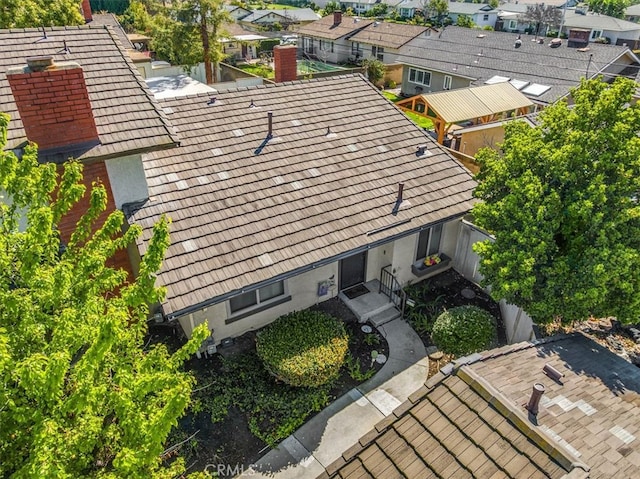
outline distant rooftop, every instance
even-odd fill
[[[150,90],[153,92],[156,99],[164,99],[196,94],[203,93],[216,93],[215,89],[192,78],[184,74],[179,75],[149,78],[145,80]]]

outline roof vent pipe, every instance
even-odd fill
[[[268,116],[268,136],[270,139],[273,135],[273,114],[270,110],[267,114]]]
[[[427,148],[428,145],[424,144],[420,144],[422,145],[418,145],[417,149],[416,156],[420,157],[426,155],[428,151]]]
[[[545,364],[543,368],[543,372],[550,378],[557,382],[560,382],[561,378],[565,377],[564,376],[564,373],[562,373],[549,364]]]
[[[399,204],[403,202],[403,193],[404,185],[403,183],[399,183],[398,188],[398,192],[397,203]]]
[[[530,399],[528,403],[525,407],[532,415],[536,416],[539,411],[539,403],[541,398],[545,391],[545,386],[540,383],[535,383],[533,387],[532,392]]]

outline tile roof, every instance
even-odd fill
[[[403,47],[403,53],[399,55],[398,61],[406,64],[473,79],[472,86],[481,85],[490,78],[496,75],[551,86],[544,94],[532,98],[536,101],[550,104],[569,93],[570,88],[577,86],[590,65],[589,76],[595,76],[610,64],[627,54],[638,60],[627,47],[590,43],[588,52],[581,51],[575,48],[569,48],[564,40],[560,48],[550,48],[546,39],[543,45],[531,41],[533,36],[521,35],[522,41],[520,48],[513,48],[518,35],[506,32],[483,31],[453,26],[448,26],[439,34],[428,37],[421,36],[412,40]]]
[[[530,435],[530,428],[523,414],[513,411],[479,378],[463,368],[459,374],[446,377],[442,375],[436,376],[366,435],[354,446],[343,453],[318,479],[339,478],[347,479],[360,477],[386,479],[393,478],[518,478],[561,478],[571,470],[572,456],[566,454],[544,435]]]
[[[343,14],[341,23],[334,26],[334,18],[332,14],[321,19],[301,27],[297,31],[297,35],[311,36],[331,40],[335,40],[352,35],[359,30],[373,23],[373,20],[350,17]]]
[[[93,14],[90,24],[93,26],[111,26],[116,34],[122,45],[126,49],[135,49],[133,44],[123,29],[114,13],[101,13],[99,14]]]
[[[139,246],[143,255],[154,223],[164,212],[172,218],[172,243],[158,277],[159,283],[167,286],[166,313],[173,314],[223,299],[224,295],[296,272],[301,272],[345,254],[416,230],[422,226],[464,214],[473,205],[472,191],[475,185],[472,175],[406,117],[359,74],[248,88],[218,93],[210,106],[208,96],[195,96],[162,102],[181,136],[181,146],[175,150],[151,153],[143,159],[151,200],[130,212],[130,219],[144,228]],[[392,216],[399,183],[404,183],[405,206]],[[274,138],[267,141],[267,114],[272,110]],[[431,155],[418,157],[416,153],[419,144],[428,144]]]
[[[515,404],[522,404],[529,397],[533,383],[540,382],[546,387],[538,417],[539,428],[555,438],[569,450],[574,450],[581,461],[590,466],[590,478],[635,478],[640,476],[640,370],[628,362],[592,340],[580,334],[551,339],[538,344],[524,343],[481,354],[485,359],[468,366]],[[543,374],[542,368],[548,363],[565,375],[561,383],[555,382]]]
[[[15,148],[26,140],[24,130],[6,76],[8,68],[25,65],[27,57],[39,55],[51,55],[56,62],[69,61],[77,62],[83,69],[101,144],[85,152],[66,151],[59,157],[46,158],[52,160],[66,160],[69,154],[81,159],[118,156],[174,146],[179,141],[164,113],[154,99],[111,27],[86,25],[79,27],[60,27],[46,28],[46,39],[41,29],[24,29],[0,30],[0,110],[10,114],[12,119],[8,135],[8,148]],[[68,53],[63,50],[66,41]]]
[[[350,38],[351,41],[360,42],[390,48],[398,49],[412,39],[426,32],[429,28],[417,25],[400,24],[388,22],[374,22]]]
[[[448,12],[454,14],[472,15],[481,13],[484,14],[493,13],[497,13],[497,11],[487,4],[469,3],[465,2],[453,1],[448,1]]]

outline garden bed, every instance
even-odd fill
[[[486,310],[496,318],[498,329],[498,341],[499,345],[506,344],[506,336],[499,306],[493,299],[476,284],[467,280],[454,270],[450,269],[444,272],[409,286],[406,290],[408,298],[415,302],[415,306],[406,308],[405,317],[419,335],[426,347],[434,346],[431,337],[431,331],[436,318],[447,309],[465,305],[474,305]]]
[[[248,333],[236,339],[232,346],[217,349],[219,353],[208,359],[192,359],[186,366],[196,377],[197,383],[194,387],[193,401],[187,414],[172,432],[166,447],[182,441],[199,431],[193,438],[185,442],[176,453],[183,458],[190,471],[203,471],[207,464],[224,464],[230,470],[249,466],[265,454],[271,446],[289,435],[332,401],[357,386],[380,369],[382,365],[372,360],[372,350],[388,356],[388,345],[382,336],[373,329],[373,333],[365,334],[355,316],[338,298],[321,303],[312,309],[321,310],[342,320],[349,335],[349,354],[352,359],[341,370],[340,376],[331,384],[317,388],[295,388],[276,381],[264,368],[255,351],[255,332]]]

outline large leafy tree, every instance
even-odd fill
[[[421,3],[422,9],[424,13],[424,17],[433,21],[436,26],[442,26],[448,16],[448,0],[422,0]]]
[[[545,5],[542,3],[528,6],[524,15],[524,19],[534,25],[534,31],[535,35],[544,34],[544,27],[553,26],[559,26],[562,20],[562,10],[552,5]]]
[[[476,155],[482,166],[475,195],[482,201],[473,208],[476,223],[495,235],[495,242],[487,241],[476,244],[475,249],[481,256],[480,270],[495,296],[522,307],[539,323],[560,319],[565,322],[612,315],[623,321],[636,321],[640,303],[640,179],[640,105],[630,103],[636,84],[626,78],[617,78],[611,85],[595,80],[583,80],[579,88],[572,91],[573,107],[563,101],[544,109],[539,116],[540,125],[533,129],[522,122],[511,122],[506,126],[502,153],[485,148]]]
[[[107,205],[105,188],[95,184],[90,194],[90,207],[79,222],[66,247],[62,247],[55,226],[85,192],[81,183],[82,167],[78,162],[67,162],[59,176],[54,164],[38,165],[35,146],[28,146],[21,159],[5,151],[8,116],[0,113],[0,191],[4,196],[0,209],[0,477],[113,478],[171,478],[182,472],[184,467],[180,460],[165,468],[160,458],[167,435],[184,411],[189,401],[193,378],[180,370],[181,364],[198,346],[208,332],[199,328],[192,340],[172,355],[164,346],[143,347],[149,303],[160,301],[164,290],[154,287],[155,275],[169,242],[168,221],[163,220],[156,225],[148,250],[142,259],[137,281],[127,284],[125,272],[104,265],[117,249],[126,247],[141,230],[135,225],[122,235],[123,212],[112,213],[101,227],[92,233],[94,222]]]
[[[85,23],[84,17],[80,14],[80,0],[2,0],[0,7],[0,28],[18,28],[52,26],[81,25]]]
[[[632,2],[629,0],[589,0],[588,3],[590,11],[617,18],[624,18],[626,8],[630,6]]]

